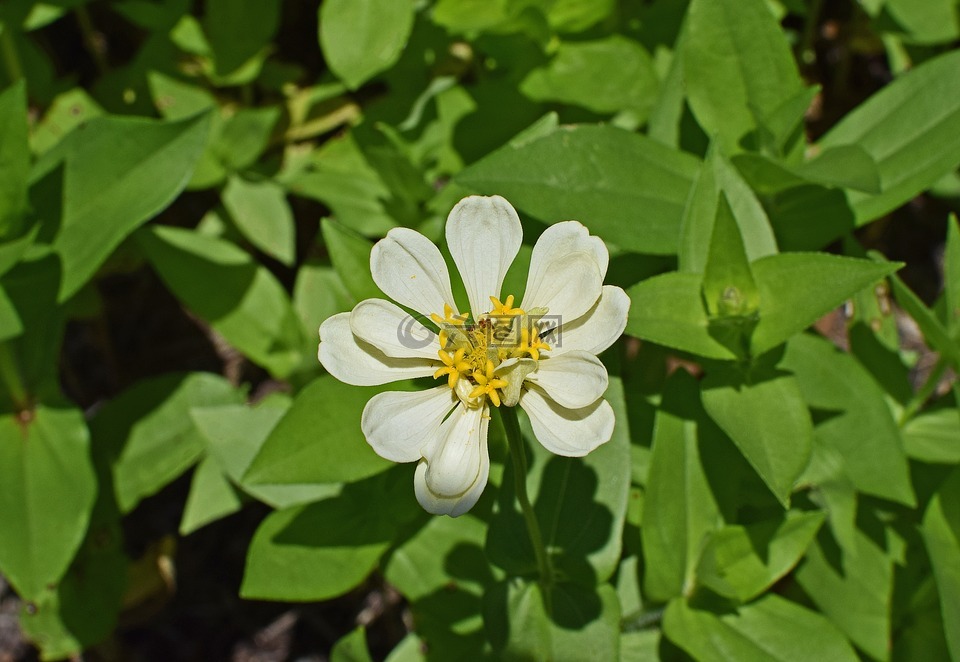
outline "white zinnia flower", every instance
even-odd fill
[[[624,331],[630,300],[621,288],[602,285],[609,261],[606,245],[575,220],[553,224],[543,233],[533,249],[523,301],[514,309],[514,296],[501,297],[502,280],[521,247],[522,229],[516,211],[504,198],[471,196],[460,201],[447,218],[446,239],[469,298],[470,315],[460,315],[452,294],[448,270],[438,248],[418,231],[396,227],[374,246],[370,261],[374,281],[391,299],[435,321],[440,335],[409,317],[397,304],[381,299],[364,299],[351,312],[334,315],[320,326],[319,360],[327,371],[341,381],[355,385],[378,385],[398,380],[431,376],[443,381],[433,389],[416,392],[384,392],[373,397],[364,408],[361,425],[368,442],[380,456],[395,462],[419,462],[415,475],[415,493],[423,508],[434,514],[462,515],[477,502],[490,473],[487,440],[490,406],[522,406],[541,445],[560,456],[583,456],[611,438],[615,414],[602,396],[608,384],[607,370],[595,356],[611,345]],[[496,343],[493,328],[514,330],[512,342]],[[409,337],[429,338],[429,344],[410,342]]]

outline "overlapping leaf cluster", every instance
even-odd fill
[[[810,83],[818,30],[829,25],[823,3],[792,0],[434,0],[323,0],[313,25],[298,2],[206,0],[199,12],[186,0],[4,0],[0,13],[0,366],[4,386],[0,427],[0,570],[25,603],[20,626],[50,660],[101,642],[145,590],[123,540],[121,522],[138,517],[138,503],[193,470],[179,531],[185,536],[258,500],[274,508],[251,540],[240,595],[254,600],[319,601],[344,595],[378,572],[405,600],[412,628],[388,659],[915,660],[960,658],[960,230],[945,210],[960,208],[960,51],[960,8],[954,0],[874,0],[846,4],[853,35],[827,54],[840,85],[856,58],[885,56],[893,79],[812,143],[805,128],[808,111],[839,91]],[[613,439],[583,460],[550,456],[525,429],[533,459],[525,477],[558,578],[550,592],[541,590],[499,425],[491,425],[492,483],[474,511],[457,519],[427,516],[412,498],[409,466],[394,467],[374,454],[360,434],[360,412],[376,389],[348,387],[323,374],[315,358],[318,323],[379,292],[368,273],[371,241],[402,225],[441,241],[443,218],[457,200],[470,193],[503,195],[520,210],[531,243],[545,225],[574,217],[607,242],[612,258],[608,281],[626,288],[632,301],[627,337],[604,355],[617,422]],[[262,371],[153,373],[81,410],[60,364],[73,319],[103,319],[102,283],[142,271],[152,272],[222,352]],[[870,251],[867,224],[903,223],[896,210],[922,195],[935,202],[946,235],[940,295],[929,306],[895,275],[902,264]],[[77,31],[88,64],[75,72],[42,50],[53,29]],[[337,643],[331,659],[369,658],[362,627]],[[827,339],[809,327],[840,306],[843,330]],[[526,245],[504,289],[520,295],[531,247]],[[926,345],[912,348],[902,337],[914,324]],[[122,57],[106,48],[123,34],[131,52]]]

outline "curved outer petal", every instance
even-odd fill
[[[558,343],[553,346],[550,356],[555,357],[571,351],[582,350],[595,355],[599,354],[615,342],[622,334],[625,328],[631,301],[623,289],[617,286],[605,285],[599,300],[588,312],[569,323],[562,324]]]
[[[608,376],[606,368],[596,356],[581,350],[577,350],[539,360],[537,370],[526,375],[526,381],[537,385],[550,398],[562,407],[573,409],[578,409],[592,404],[602,397],[608,385]]]
[[[598,237],[590,236],[588,230],[577,221],[567,221],[552,225],[540,236],[532,252],[529,273],[521,308],[527,311],[537,308],[547,308],[550,315],[559,315],[565,320],[574,320],[588,311],[600,297],[603,279],[606,273],[609,257],[605,244]]]
[[[456,309],[450,285],[449,272],[438,248],[423,235],[409,228],[394,228],[381,240],[374,245],[370,259],[372,277],[379,288],[394,301],[428,316],[432,313],[443,314],[445,303]]]
[[[455,517],[467,512],[478,500],[487,482],[489,473],[489,458],[487,444],[489,406],[474,409],[458,406],[442,424],[432,447],[425,448],[426,454],[415,471],[415,491],[417,499],[424,509],[433,514],[445,514]]]
[[[437,335],[393,303],[380,299],[369,299],[359,302],[350,313],[350,326],[355,336],[374,346],[387,356],[397,358],[424,358],[436,361],[438,357],[439,343]]]
[[[578,409],[567,409],[548,399],[534,386],[526,391],[520,398],[520,405],[528,415],[536,438],[546,449],[558,455],[576,457],[583,456],[609,440],[612,435],[615,421],[614,413],[609,403],[602,399],[586,407]]]
[[[500,297],[504,276],[518,253],[522,240],[522,229],[518,215],[510,203],[500,196],[470,196],[460,201],[449,214],[446,225],[446,237],[449,250],[462,277],[474,318],[491,310],[490,296]]]
[[[388,357],[372,345],[356,338],[350,327],[350,313],[340,313],[329,318],[322,323],[319,330],[320,340],[318,351],[318,359],[325,369],[337,379],[348,384],[360,386],[378,385],[400,380],[428,376],[433,374],[440,362],[417,358],[404,359]]]
[[[411,462],[421,459],[423,449],[436,441],[442,421],[458,402],[457,395],[445,384],[438,387],[422,391],[402,392],[391,391],[378,394],[369,400],[364,409],[361,419],[361,428],[368,442],[377,454],[386,459],[396,462]]]

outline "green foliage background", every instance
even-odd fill
[[[90,650],[120,660],[132,616],[171,591],[172,567],[220,562],[175,552],[176,543],[252,513],[258,522],[236,592],[245,600],[314,602],[364,594],[390,595],[400,631],[351,615],[333,630],[331,659],[778,660],[960,660],[960,226],[948,213],[960,209],[960,4],[954,0],[649,0],[324,0],[318,6],[293,0],[5,0],[0,7],[0,538],[0,570],[21,600],[20,627],[47,660]],[[584,459],[551,457],[525,428],[532,460],[526,480],[561,583],[544,596],[514,492],[502,428],[491,425],[492,480],[478,506],[459,519],[426,516],[412,496],[412,466],[393,466],[373,454],[359,430],[360,411],[377,388],[347,387],[323,373],[315,358],[319,322],[379,293],[368,272],[371,243],[395,226],[413,227],[440,243],[444,218],[457,199],[472,193],[503,195],[521,211],[527,244],[505,290],[520,295],[530,248],[545,225],[575,217],[605,240],[612,257],[608,282],[625,287],[633,301],[625,338],[604,354],[617,426],[612,440]],[[153,525],[147,502],[174,506],[179,532]],[[938,261],[903,247],[944,245]]]

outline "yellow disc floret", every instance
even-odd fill
[[[478,384],[468,396],[471,398],[487,395],[496,408],[500,406],[500,396],[496,389],[501,389],[507,386],[507,381],[494,375],[494,362],[487,360],[484,372],[477,371],[472,374],[472,379]]]
[[[492,316],[510,316],[523,315],[524,311],[519,308],[513,308],[514,299],[514,295],[508,295],[504,302],[493,296],[489,297],[494,307],[489,314]]]
[[[513,350],[511,355],[518,358],[528,355],[535,360],[539,360],[540,351],[550,351],[551,347],[539,338],[539,330],[535,325],[530,328],[525,328],[521,329],[521,340],[519,346]]]
[[[467,315],[454,315],[454,311],[449,304],[444,304],[444,314],[442,317],[438,314],[434,313],[429,316],[440,328],[439,336],[441,348],[446,348],[449,337],[449,327],[462,327],[467,319]]]
[[[445,374],[448,375],[448,384],[451,389],[455,388],[457,382],[461,375],[466,374],[471,370],[471,365],[463,359],[466,352],[465,348],[460,348],[452,354],[442,349],[438,352],[440,360],[445,365],[434,372],[434,379],[438,379]]]

